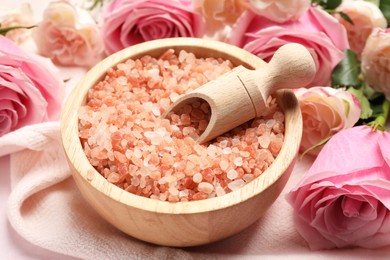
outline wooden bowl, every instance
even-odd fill
[[[292,91],[288,90],[282,90],[277,92],[277,100],[279,105],[285,113],[285,139],[280,153],[270,167],[261,175],[238,190],[219,197],[197,201],[183,202],[168,202],[155,200],[132,194],[110,183],[102,176],[96,170],[89,162],[83,150],[78,134],[78,108],[85,104],[87,91],[103,78],[108,69],[129,58],[139,58],[147,54],[158,58],[163,53],[170,48],[192,52],[199,57],[219,57],[231,60],[234,65],[242,65],[248,68],[253,69],[263,66],[265,62],[245,50],[220,42],[194,38],[177,38],[151,41],[127,48],[108,57],[92,68],[76,86],[68,98],[63,110],[61,122],[61,130],[63,146],[75,181],[86,201],[107,221],[125,233],[141,240],[160,245],[181,247],[207,244],[227,237],[237,233],[249,226],[262,216],[278,196],[284,187],[294,166],[301,138],[302,128],[302,119],[298,103]]]

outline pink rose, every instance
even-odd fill
[[[344,0],[341,6],[337,8],[337,11],[341,11],[349,16],[353,22],[352,24],[337,14],[335,16],[346,29],[351,50],[353,51],[360,57],[362,51],[365,45],[367,39],[375,27],[386,28],[387,26],[387,22],[383,14],[377,5],[370,2],[364,1],[348,0]]]
[[[390,64],[388,61],[390,58],[390,29],[383,30],[379,28],[375,28],[372,32],[367,41],[364,49],[362,53],[361,64],[361,68],[364,79],[366,83],[379,92],[383,92],[388,100],[390,100]]]
[[[15,9],[6,9],[0,8],[0,28],[12,27],[17,26],[22,26],[26,27],[33,26],[35,23],[33,17],[31,6],[29,3],[22,3],[19,8]],[[19,45],[23,43],[29,38],[31,34],[31,30],[24,28],[16,29],[6,32],[5,36]]]
[[[308,243],[311,249],[325,249],[339,247],[357,246],[367,248],[376,248],[390,245],[390,136],[389,132],[375,131],[367,126],[359,126],[344,130],[335,135],[325,146],[309,170],[303,177],[299,184],[287,195],[287,199],[294,209],[294,217],[295,225],[298,231]]]
[[[304,45],[311,53],[316,64],[317,72],[315,77],[309,86],[316,86],[329,85],[331,73],[334,68],[341,60],[344,56],[343,51],[349,47],[345,28],[332,16],[317,7],[312,6],[308,11],[303,14],[298,20],[279,24],[256,14],[250,11],[244,13],[234,26],[232,31],[227,40],[230,43],[239,46],[268,62],[278,48],[287,43],[294,42]]]
[[[249,0],[249,6],[253,12],[261,16],[263,16],[273,21],[280,23],[286,22],[292,20],[296,20],[300,18],[307,10],[311,4],[311,0],[296,0],[292,1],[280,0]]]
[[[195,13],[192,9],[192,4],[190,0],[167,0],[163,1],[155,0],[118,0],[110,2],[105,10],[104,21],[102,30],[106,51],[109,55],[126,47],[146,41],[157,39],[175,37],[203,37],[204,23],[201,16]]]
[[[223,39],[227,31],[223,29],[228,25],[233,24],[242,13],[247,9],[248,5],[246,0],[226,0],[222,1],[208,0],[193,0],[194,7],[196,11],[200,13],[205,19],[207,24],[206,33],[211,37],[217,39]]]
[[[40,54],[51,59],[56,64],[68,66],[82,66],[91,67],[101,60],[103,51],[103,44],[99,30],[96,24],[86,11],[74,8],[71,4],[65,1],[51,2],[45,10],[43,20],[38,27],[33,29],[33,36]]]
[[[303,120],[303,133],[300,147],[300,151],[303,152],[312,147],[318,144],[323,140],[331,136],[344,129],[354,126],[360,116],[361,110],[359,101],[350,93],[342,89],[336,89],[329,87],[314,87],[307,89],[305,88],[295,89],[294,92],[298,99],[302,114]],[[309,154],[316,155],[320,152],[322,146],[320,146],[308,152]]]
[[[52,120],[56,120],[59,118],[60,108],[63,90],[63,84],[60,80],[55,67],[50,63],[44,64],[37,57],[33,57],[28,55],[16,46],[13,42],[0,35],[0,136],[26,125]]]

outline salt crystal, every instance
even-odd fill
[[[253,180],[254,179],[254,175],[252,174],[244,174],[243,177],[242,177],[245,182],[249,182]]]
[[[174,102],[180,97],[176,92],[172,92],[170,95],[171,96],[169,96],[171,101]]]
[[[279,122],[283,122],[284,120],[284,114],[282,112],[278,111],[276,111],[273,116],[274,119]]]
[[[149,76],[154,79],[158,79],[160,71],[159,69],[155,68],[153,69],[149,69],[148,72]]]
[[[259,137],[258,138],[258,142],[262,148],[268,148],[271,141],[270,135],[267,133]]]
[[[140,179],[137,177],[133,177],[131,180],[131,184],[134,186],[139,186],[140,183]]]
[[[162,193],[159,195],[159,199],[162,201],[166,201],[167,197],[166,194]]]
[[[170,104],[170,99],[165,98],[161,98],[159,102],[160,105],[163,110],[167,110],[169,108]]]
[[[179,197],[187,197],[189,194],[189,190],[187,189],[183,190],[182,189],[179,193]]]
[[[142,156],[142,152],[140,148],[136,147],[135,147],[133,151],[133,155],[137,158],[141,158]]]
[[[141,176],[140,181],[139,187],[141,188],[145,188],[146,186],[146,181],[144,176]]]
[[[153,107],[153,103],[151,102],[146,102],[142,104],[144,110],[147,112],[151,111]]]
[[[201,192],[205,192],[203,193],[209,194],[214,190],[214,186],[211,184],[207,182],[202,182],[198,184],[198,190]]]
[[[161,111],[160,111],[159,107],[155,106],[153,106],[151,112],[152,110],[152,113],[156,116],[160,116],[161,115]]]
[[[171,195],[175,196],[179,195],[179,192],[177,188],[175,187],[170,187],[169,190],[168,190]]]
[[[229,166],[229,162],[225,160],[221,160],[219,164],[220,168],[224,171],[226,171]]]
[[[227,155],[232,153],[232,149],[229,147],[227,147],[222,150],[222,154],[226,154]]]
[[[124,148],[126,148],[128,141],[126,139],[122,139],[121,142],[121,146]]]
[[[217,196],[221,196],[226,194],[225,190],[220,186],[217,186],[216,189],[216,194]]]
[[[271,119],[267,121],[266,124],[267,128],[272,129],[273,127],[276,122],[276,120],[275,119]]]
[[[108,177],[107,180],[112,183],[116,183],[118,182],[120,177],[119,176],[117,173],[111,172]]]
[[[233,162],[235,166],[239,167],[242,166],[243,162],[243,161],[242,157],[236,157]]]
[[[241,151],[239,152],[241,156],[246,158],[250,156],[250,152],[245,151]]]
[[[210,112],[210,106],[208,102],[203,102],[200,107],[200,108],[203,112],[205,114],[209,114]]]
[[[211,144],[211,146],[210,144],[207,148],[207,152],[210,157],[215,157],[217,152],[217,150],[216,146]]]
[[[237,190],[245,185],[245,181],[241,179],[239,179],[234,181],[233,181],[228,184],[228,188],[233,191]]]
[[[195,164],[199,164],[198,165],[200,164],[200,160],[198,156],[193,154],[192,154],[188,156],[187,159]]]
[[[228,143],[228,141],[226,140],[224,140],[220,142],[219,145],[222,149],[223,148],[227,147]]]
[[[238,174],[236,170],[232,169],[228,171],[227,174],[227,178],[231,180],[235,180],[233,179],[237,178]]]
[[[200,183],[202,181],[203,177],[201,173],[197,173],[193,175],[193,181],[196,183]]]
[[[115,126],[113,125],[109,127],[109,132],[112,133],[119,131],[117,130],[119,129]]]
[[[191,123],[191,117],[187,114],[183,114],[180,116],[181,124],[182,124],[186,126],[190,125]]]
[[[150,138],[151,144],[156,146],[160,144],[161,143],[163,139],[156,133]]]
[[[133,131],[132,133],[134,136],[135,137],[139,139],[142,139],[143,136],[142,135],[139,131]]]

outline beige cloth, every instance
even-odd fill
[[[353,257],[360,259],[382,258],[390,255],[389,249],[377,250],[354,249],[319,251],[311,252],[305,242],[295,230],[292,220],[292,210],[284,198],[284,194],[291,189],[313,161],[309,157],[298,162],[290,179],[282,194],[262,218],[246,230],[230,238],[209,245],[190,248],[171,248],[152,245],[135,239],[124,234],[103,220],[83,199],[72,179],[61,146],[58,121],[25,127],[0,138],[0,156],[10,154],[10,169],[12,190],[9,196],[7,207],[7,215],[10,223],[17,233],[36,246],[66,255],[84,259],[195,259],[232,258],[243,259],[264,258],[283,259],[287,256],[291,258],[308,259],[318,258],[337,259],[341,257]]]

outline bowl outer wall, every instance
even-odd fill
[[[103,78],[107,69],[129,58],[138,58],[147,54],[157,57],[170,47],[176,50],[183,49],[204,57],[219,57],[231,60],[234,65],[243,65],[249,68],[259,68],[267,64],[257,57],[237,47],[216,41],[194,38],[174,38],[147,42],[127,48],[108,57],[91,69],[77,85],[67,100],[65,104],[61,121],[61,132],[64,149],[77,186],[85,198],[103,218],[124,232],[139,239],[160,245],[177,246],[190,246],[204,244],[219,240],[241,231],[262,216],[268,207],[273,203],[284,187],[293,168],[298,150],[302,132],[302,119],[297,100],[291,90],[282,90],[277,93],[277,100],[285,113],[286,121],[285,139],[281,152],[272,165],[260,176],[240,189],[220,197],[199,201],[169,203],[150,199],[138,196],[125,191],[110,183],[95,170],[89,163],[82,149],[78,134],[78,108],[85,103],[87,90]]]

